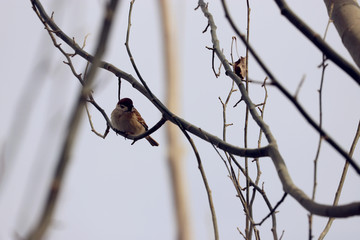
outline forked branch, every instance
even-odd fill
[[[340,206],[334,206],[316,203],[317,202],[311,200],[306,194],[293,183],[285,163],[277,147],[275,138],[272,134],[268,125],[261,118],[255,108],[255,106],[249,97],[241,80],[231,69],[229,63],[220,49],[219,41],[216,34],[216,26],[211,13],[209,12],[207,4],[205,4],[203,0],[199,0],[198,3],[204,15],[207,19],[211,30],[211,38],[215,52],[219,59],[222,63],[226,71],[226,73],[237,85],[242,95],[242,98],[249,108],[250,113],[253,119],[264,133],[269,143],[269,149],[270,156],[277,171],[278,175],[283,187],[284,191],[290,195],[300,203],[305,209],[314,214],[323,216],[342,217],[347,217],[356,215],[360,215],[360,202],[351,203]],[[269,78],[277,85],[276,80],[260,59],[249,44],[249,50],[256,60],[267,73],[270,73]],[[360,172],[360,168],[346,152],[340,152],[359,174]],[[246,44],[243,34],[242,36],[238,30],[237,31],[245,44]],[[299,107],[301,106],[296,102]],[[235,24],[234,27],[236,29]]]
[[[216,146],[221,149],[238,156],[259,157],[269,156],[269,145],[261,148],[247,149],[236,146],[226,142],[217,137],[177,116],[173,113],[155,96],[151,96],[145,87],[130,74],[123,71],[111,64],[105,61],[100,61],[99,67],[111,72],[118,77],[130,83],[132,87],[133,87],[150,100],[158,109],[163,115],[163,117],[175,124],[179,121],[184,129],[193,134],[206,141],[211,142]],[[75,51],[75,53],[91,63],[95,60],[93,56],[83,49],[60,29],[53,20],[49,17],[39,0],[31,0],[34,6],[39,13],[39,17],[50,27],[52,31],[70,47]]]

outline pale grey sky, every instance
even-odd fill
[[[31,7],[30,1],[6,1],[0,10],[1,48],[0,66],[2,75],[0,93],[2,116],[0,120],[0,140],[2,156],[0,170],[4,180],[0,187],[0,240],[13,239],[14,231],[22,235],[28,230],[41,203],[41,197],[57,156],[72,104],[80,85],[63,62],[64,58],[53,46],[49,37]],[[48,232],[48,239],[175,239],[174,215],[166,159],[166,144],[163,128],[152,135],[161,145],[157,148],[151,148],[145,140],[132,144],[111,132],[104,141],[91,132],[85,113],[84,115],[52,228]],[[220,137],[222,129],[222,110],[218,97],[225,99],[231,85],[230,79],[223,74],[216,80],[211,69],[211,52],[204,47],[212,45],[209,32],[203,34],[207,21],[200,10],[194,11],[198,1],[174,1],[178,23],[181,59],[182,99],[182,111],[178,114],[188,121]],[[299,100],[314,118],[318,120],[318,93],[321,71],[317,66],[321,63],[321,53],[282,16],[273,1],[258,1],[251,1],[251,43],[279,80],[294,93],[302,77],[306,78],[299,95]],[[277,140],[280,149],[295,183],[310,196],[312,189],[313,162],[319,137],[288,101],[274,88],[268,86],[269,94],[265,118]],[[154,93],[164,100],[164,76],[157,1],[138,1],[134,5],[130,46],[141,73]],[[324,88],[324,127],[344,149],[349,150],[360,116],[358,86],[329,61]],[[194,136],[213,194],[221,239],[242,239],[236,228],[244,229],[244,213],[223,163],[211,146]],[[86,50],[92,52],[95,43],[104,1],[65,1],[42,1],[48,12],[55,11],[54,19],[63,30],[79,42],[88,34]],[[192,150],[183,136],[187,180],[195,239],[212,239],[212,223],[205,190]],[[345,161],[325,143],[320,156],[317,200],[322,203],[331,203]],[[284,239],[308,239],[308,213],[289,195],[277,214],[277,229],[279,236],[284,229]],[[127,56],[124,44],[127,24],[128,1],[121,1],[105,59],[125,71],[135,75]],[[288,5],[315,30],[323,36],[328,18],[323,1],[291,1]],[[109,115],[117,102],[117,79],[103,70],[98,72],[94,97]],[[283,196],[282,188],[270,159],[261,159],[262,181],[269,198],[273,205]],[[162,116],[147,100],[124,81],[121,95],[130,97],[150,127]],[[232,32],[224,17],[219,1],[209,1],[209,10],[214,15],[220,44],[229,60]],[[360,217],[335,220],[327,239],[352,239],[359,234]],[[243,132],[244,106],[228,109],[228,121],[235,124],[228,131],[229,143],[243,145]],[[345,203],[359,200],[358,176],[351,169],[340,202]],[[246,16],[244,1],[228,1],[232,15],[244,32]],[[327,40],[339,53],[352,62],[335,29],[331,24]],[[249,73],[251,78],[263,80],[266,76],[250,56]],[[90,107],[96,129],[102,133],[106,126],[102,116]],[[267,214],[266,207],[259,196],[254,215],[257,222]],[[250,87],[250,95],[256,103],[262,101],[265,92],[256,85]],[[315,216],[313,232],[316,239],[328,219]],[[263,239],[271,239],[270,220],[259,227]],[[252,124],[250,128],[249,145],[253,147],[257,144],[258,129]],[[77,71],[82,72],[85,64],[77,58]],[[238,101],[239,93],[235,93],[230,102],[230,107]],[[244,45],[238,44],[239,54],[244,56]],[[355,150],[354,159],[360,159],[360,150]]]

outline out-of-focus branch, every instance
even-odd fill
[[[142,84],[135,79],[132,75],[121,70],[106,61],[101,61],[99,67],[111,72],[118,77],[128,82],[136,89],[151,101],[153,102],[154,106],[158,108],[165,118],[175,124],[180,123],[188,131],[206,141],[210,142],[219,148],[235,155],[240,156],[246,156],[254,158],[268,156],[268,152],[269,146],[261,147],[263,148],[247,149],[241,148],[223,141],[216,136],[209,133],[179,117],[173,113],[155,96],[151,96]],[[90,62],[94,61],[94,57],[83,49],[60,29],[53,20],[48,15],[38,0],[32,0],[43,20],[51,29],[54,33],[74,50],[76,54],[82,57],[86,60]],[[110,122],[104,111],[104,116],[108,123]]]
[[[348,62],[330,47],[322,38],[319,34],[314,31],[291,10],[288,6],[284,0],[274,0],[278,6],[280,10],[282,15],[283,15],[306,37],[326,55],[328,59],[332,61],[348,74],[348,75],[352,77],[359,86],[360,84],[360,72],[353,65]]]
[[[62,61],[65,63],[64,64],[68,65],[70,69],[73,74],[79,81],[82,86],[84,85],[84,78],[86,78],[86,74],[88,72],[88,68],[90,64],[89,61],[87,64],[84,72],[85,74],[79,74],[77,73],[73,64],[72,59],[76,54],[70,54],[65,51],[57,41],[55,37],[53,32],[45,22],[41,19],[43,24],[44,24],[46,30],[47,30],[49,35],[52,40],[55,47],[63,54],[66,59],[66,61]],[[86,104],[85,105],[85,106],[92,133],[93,132],[98,136],[104,139],[105,139],[109,131],[111,124],[112,123],[108,124],[104,134],[101,134],[95,130],[95,129],[92,122],[90,113]],[[97,104],[93,97],[91,92],[89,92],[88,97],[90,100],[88,101],[94,105],[98,105]],[[86,36],[82,47],[82,48],[85,47]],[[53,17],[53,13],[51,17],[52,19]],[[101,112],[103,111],[98,110]]]
[[[360,203],[358,202],[335,207],[314,202],[309,199],[305,193],[296,187],[292,181],[288,172],[284,161],[277,148],[275,139],[272,135],[269,128],[266,124],[259,116],[256,110],[256,106],[251,101],[246,92],[241,80],[231,69],[228,62],[223,54],[221,53],[216,35],[215,25],[211,15],[208,11],[206,5],[203,1],[198,1],[204,14],[212,25],[211,29],[213,42],[216,49],[216,53],[226,69],[226,74],[234,80],[238,86],[243,96],[243,100],[248,104],[250,112],[255,121],[263,131],[270,144],[264,148],[248,149],[240,148],[227,143],[213,135],[199,128],[180,118],[168,110],[155,96],[151,97],[145,88],[133,77],[129,74],[120,70],[111,64],[104,62],[100,62],[99,67],[103,68],[113,73],[117,76],[129,82],[136,89],[153,102],[156,107],[162,112],[164,117],[177,125],[181,125],[184,129],[213,144],[221,149],[238,156],[259,157],[270,156],[274,164],[277,171],[285,192],[287,192],[309,211],[318,215],[334,217],[344,217],[360,215]],[[41,16],[54,32],[59,37],[76,51],[74,52],[90,62],[94,61],[94,57],[85,51],[75,43],[64,33],[59,28],[54,22],[46,13],[39,1],[32,0],[32,2],[39,12]],[[338,150],[349,162],[353,166],[356,171],[360,172],[360,170],[352,159],[346,154]],[[249,51],[253,54],[250,44]],[[255,56],[254,57],[257,61],[260,59]]]
[[[80,121],[81,116],[86,99],[90,91],[96,71],[97,70],[102,56],[105,50],[106,45],[112,23],[113,16],[118,2],[117,0],[112,0],[106,7],[105,15],[100,35],[98,41],[93,63],[90,69],[86,80],[80,93],[71,116],[62,148],[48,192],[42,212],[40,214],[40,219],[25,239],[32,240],[37,240],[42,238],[49,225],[53,215],[61,188],[67,167],[70,160],[70,154],[72,150],[73,143],[74,143]],[[37,7],[35,1],[31,1],[33,5],[34,10],[41,19],[40,14]]]
[[[329,16],[332,20],[344,45],[347,49],[350,54],[357,65],[360,68],[360,13],[360,7],[357,1],[353,0],[324,0],[326,6],[328,11]]]
[[[188,189],[185,174],[185,170],[183,154],[183,146],[181,145],[178,128],[175,124],[166,124],[167,151],[167,155],[169,171],[171,178],[173,195],[174,199],[177,223],[177,240],[186,240],[193,239],[192,232],[188,193]],[[171,4],[173,2],[166,0],[159,0],[158,2],[160,13],[162,32],[164,58],[165,80],[166,106],[173,112],[180,112],[180,99],[179,84],[180,84],[179,77],[179,59],[177,37],[177,32],[178,27],[176,26]],[[193,149],[198,162],[199,168],[205,184],[206,189],[209,193],[209,187],[207,183],[206,176],[202,166],[200,157],[192,140],[185,130],[182,129]],[[211,194],[207,196],[211,198],[210,205],[212,204]]]
[[[216,26],[212,16],[203,0],[199,0],[198,3],[204,15],[208,19],[208,23],[210,26],[210,30],[213,47],[220,61],[222,62],[228,76],[237,84],[242,95],[242,98],[249,107],[250,113],[256,123],[264,133],[269,143],[269,149],[270,156],[277,171],[278,175],[283,187],[284,191],[293,197],[300,204],[311,213],[322,216],[343,217],[358,215],[360,215],[360,202],[351,203],[340,206],[333,206],[317,203],[313,201],[300,189],[294,184],[289,173],[284,160],[279,151],[276,144],[276,140],[272,134],[269,127],[262,119],[257,112],[254,105],[249,97],[243,84],[240,78],[232,71],[228,61],[222,52],[220,47],[216,32]],[[267,69],[249,44],[249,51],[263,68]],[[350,164],[353,164],[355,170],[360,174],[360,169],[354,161],[345,153],[344,155]],[[270,72],[269,78],[276,82],[276,80],[272,79],[273,76]],[[240,36],[243,40],[243,37],[240,33]]]

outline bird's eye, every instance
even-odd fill
[[[126,107],[125,105],[120,104],[120,108],[123,109],[127,108]]]

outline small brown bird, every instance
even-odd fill
[[[123,98],[117,103],[116,108],[112,111],[111,116],[111,120],[113,127],[132,136],[136,136],[141,134],[148,130],[148,127],[144,120],[141,116],[139,112],[134,108],[132,100],[129,98]],[[146,140],[153,146],[158,146],[159,144],[150,136],[145,136]]]

